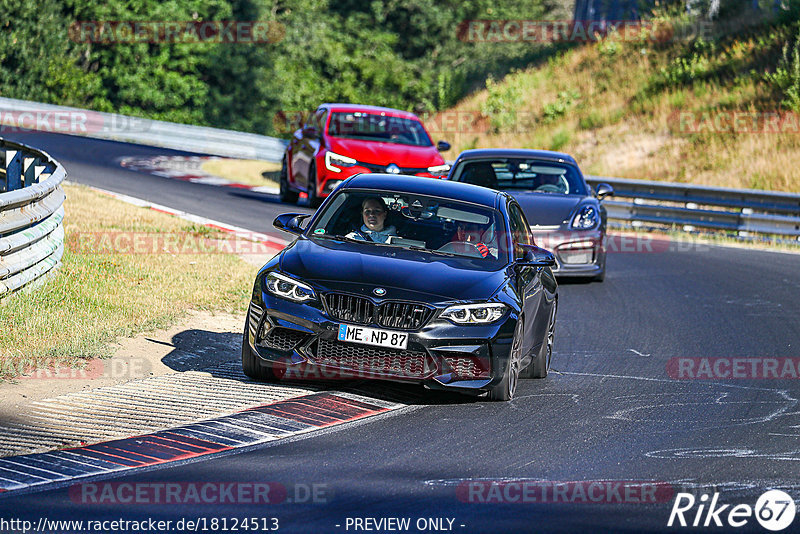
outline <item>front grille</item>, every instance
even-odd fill
[[[248,327],[251,334],[255,337],[257,332],[258,326],[264,313],[263,309],[251,302],[249,307],[248,318]]]
[[[369,299],[351,295],[332,293],[325,296],[329,313],[334,318],[343,321],[365,324],[373,322],[375,306]]]
[[[381,165],[369,163],[362,162],[358,162],[357,165],[364,167],[370,170],[370,172],[377,173],[385,173],[387,165]],[[420,168],[400,167],[400,174],[407,175],[413,175],[419,173],[427,172],[427,168]]]
[[[390,301],[385,302],[376,307],[372,301],[364,297],[335,293],[330,293],[325,296],[328,312],[333,319],[361,324],[376,324],[389,328],[407,330],[417,330],[428,320],[432,313],[431,309],[423,304],[410,302]]]
[[[327,340],[319,340],[316,347],[314,358],[316,362],[345,369],[394,376],[421,378],[430,373],[426,360],[426,353],[422,352],[405,350],[389,350],[376,347],[363,346]]]
[[[445,362],[451,367],[458,378],[463,379],[471,379],[486,378],[490,376],[489,360],[475,357],[444,357]]]
[[[420,328],[426,321],[431,313],[430,309],[420,304],[404,302],[393,302],[389,301],[379,306],[376,323],[389,328],[406,329],[415,330]]]
[[[260,343],[262,345],[274,349],[287,351],[293,349],[308,338],[308,334],[285,328],[279,327],[271,329]]]

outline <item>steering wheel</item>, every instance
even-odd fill
[[[553,184],[543,184],[535,189],[535,191],[547,192],[556,193],[564,193],[563,189],[557,185]]]
[[[464,241],[452,241],[445,244],[438,249],[438,251],[465,255],[473,257],[477,257],[481,258],[485,257],[480,251],[478,244]]]

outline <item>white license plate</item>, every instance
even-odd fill
[[[407,349],[408,334],[400,332],[369,328],[367,327],[340,324],[337,340],[397,349]]]

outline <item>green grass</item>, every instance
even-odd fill
[[[62,267],[43,286],[28,292],[19,292],[4,300],[0,308],[0,378],[9,379],[34,366],[81,365],[91,358],[108,356],[108,344],[119,338],[170,326],[191,310],[244,313],[253,281],[254,269],[233,254],[215,253],[191,253],[202,248],[169,247],[150,253],[118,253],[118,249],[102,247],[89,250],[87,243],[103,244],[99,236],[137,235],[169,241],[196,243],[200,240],[226,239],[227,235],[148,209],[132,206],[80,186],[66,186],[67,199],[65,224],[67,243]]]

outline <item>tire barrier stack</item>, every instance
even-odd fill
[[[37,283],[43,276],[59,268],[64,251],[63,204],[65,197],[61,185],[66,176],[65,168],[47,154],[28,146],[0,139],[0,300],[19,289]]]

